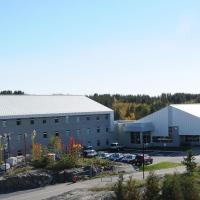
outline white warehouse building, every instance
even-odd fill
[[[136,147],[140,147],[144,143],[150,146],[165,146],[176,147],[184,145],[200,145],[200,104],[178,104],[174,105],[170,105],[162,109],[143,118],[136,121],[119,121],[115,122],[115,127],[117,140],[127,147],[131,148]]]

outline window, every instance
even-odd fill
[[[100,127],[97,127],[97,133],[100,133]]]
[[[134,144],[140,144],[140,132],[131,132],[130,137],[131,135],[131,143]]]
[[[59,137],[59,133],[60,132],[56,131],[55,136],[58,137]]]
[[[109,117],[108,113],[105,117],[105,118],[107,121]]]
[[[80,117],[77,117],[76,120],[78,124],[80,121]]]
[[[109,140],[107,138],[106,143],[107,147],[109,144]]]
[[[169,137],[171,137],[172,138],[174,133],[175,135],[178,131],[178,127],[176,126],[172,127],[168,127],[168,133]]]
[[[143,141],[145,144],[150,143],[151,143],[151,132],[147,131],[145,132],[143,132]]]
[[[65,122],[68,123],[69,123],[69,116],[66,116],[65,118]]]
[[[109,128],[106,128],[106,132],[109,132]]]
[[[87,129],[87,134],[89,135],[91,132],[90,128]]]
[[[99,115],[98,117],[97,115],[96,120],[98,120],[99,122],[100,118]]]
[[[47,122],[47,120],[45,119],[43,119],[43,124],[46,124]]]
[[[47,138],[48,137],[47,132],[43,132],[43,138]]]
[[[2,122],[2,127],[6,127],[6,121],[4,119]]]
[[[89,121],[90,121],[90,117],[86,117],[86,120]]]
[[[34,125],[34,119],[31,119],[30,122],[31,125]]]
[[[97,146],[100,146],[100,140],[97,140]]]
[[[19,119],[17,119],[16,124],[17,126],[21,125],[21,120]]]
[[[57,118],[55,118],[55,123],[59,123],[59,119]]]

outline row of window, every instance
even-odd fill
[[[153,136],[152,139],[153,142],[156,143],[172,143],[173,141],[174,140],[170,137],[166,136]]]
[[[187,135],[186,136],[182,136],[182,141],[187,142],[199,142],[200,140],[200,136],[196,135],[191,136]]]
[[[47,132],[43,132],[43,138],[48,138],[48,133]],[[77,129],[76,131],[76,135],[80,135],[81,133],[81,129]],[[91,130],[89,127],[87,130],[86,128],[86,133],[89,134],[91,134]],[[96,131],[98,132],[96,133],[99,133],[101,132],[101,130],[98,126]],[[60,136],[59,132],[57,130],[55,133],[55,136]],[[68,136],[70,135],[71,131],[69,130],[67,130],[66,133]],[[19,136],[19,141],[22,136],[22,134],[17,135]],[[106,132],[108,133],[109,132],[109,128],[106,128]]]
[[[21,119],[17,119],[16,121],[16,125],[19,126],[22,124],[22,120]],[[3,120],[2,123],[2,127],[6,127],[7,125],[6,126],[7,121],[5,120]],[[82,118],[80,117],[76,117],[76,122],[78,123],[80,122]],[[33,125],[35,124],[35,120],[34,119],[30,119],[30,124]],[[69,116],[66,116],[65,118],[65,122],[68,123],[69,123]],[[55,118],[54,121],[54,123],[58,123],[60,122],[59,118]],[[43,119],[42,122],[44,124],[48,123],[47,122],[47,119]],[[88,121],[92,120],[91,119],[91,117],[87,116],[86,119]],[[109,119],[109,115],[105,115],[105,119],[107,120]],[[96,119],[98,121],[102,118],[99,116],[97,116]]]

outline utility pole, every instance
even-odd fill
[[[7,141],[8,147],[8,159],[10,156],[10,135],[8,134],[6,134]]]

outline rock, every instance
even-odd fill
[[[0,181],[0,193],[14,192],[15,191],[31,189],[37,188],[43,186],[49,185],[52,181],[52,176],[46,173],[42,172],[38,173],[39,172],[29,172],[31,173],[19,174],[17,175],[12,177],[8,177],[1,180]]]

